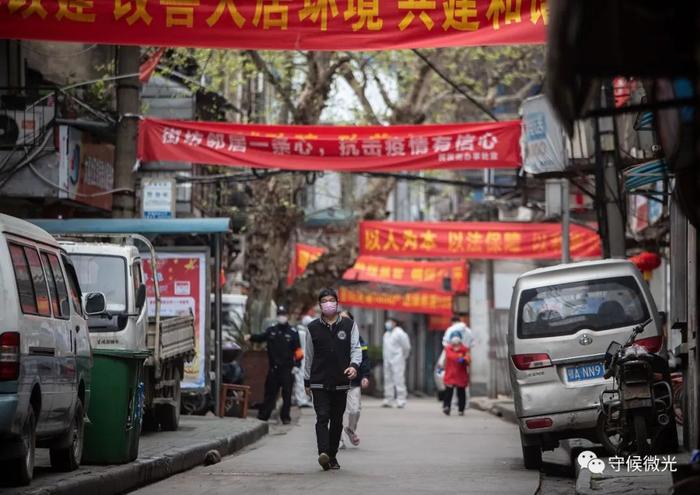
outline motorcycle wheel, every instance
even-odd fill
[[[621,427],[609,421],[605,414],[601,413],[599,416],[597,426],[597,435],[599,443],[601,443],[610,456],[618,456],[626,454],[630,449],[630,443],[628,437],[622,433]]]
[[[635,414],[633,417],[633,421],[635,436],[635,444],[637,451],[638,455],[646,455],[649,449],[649,445],[647,441],[647,433],[646,420],[643,414]]]

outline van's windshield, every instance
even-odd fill
[[[127,307],[126,261],[123,257],[100,255],[71,254],[71,258],[76,269],[82,292],[101,292],[105,294],[108,312],[125,312]]]
[[[597,331],[639,324],[649,319],[649,313],[637,282],[633,276],[620,277],[590,280],[572,283],[552,285],[523,291],[519,302],[517,334],[519,338],[537,338],[570,334],[583,329]]]

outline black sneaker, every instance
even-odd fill
[[[340,466],[336,458],[331,458],[330,461],[329,465],[331,470],[339,470],[340,468]]]
[[[465,414],[464,410],[460,410],[462,411],[459,411],[459,416],[464,416]]]
[[[289,419],[285,419],[281,421],[283,425],[287,425],[291,424],[291,420]]]
[[[443,409],[443,413],[448,416],[450,415],[450,408],[448,407],[444,407]]]
[[[331,461],[330,457],[325,453],[321,453],[318,457],[318,463],[320,464],[324,471],[331,469],[330,465]]]

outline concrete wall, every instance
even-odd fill
[[[470,266],[470,325],[475,339],[472,351],[472,366],[471,370],[472,394],[485,394],[489,378],[489,331],[488,304],[486,292],[486,261],[471,261]],[[520,274],[537,267],[534,262],[524,261],[494,261],[494,280],[495,308],[505,310],[509,309],[513,284]]]

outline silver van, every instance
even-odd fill
[[[600,260],[552,266],[523,273],[515,283],[509,315],[508,342],[510,374],[516,413],[519,423],[524,461],[527,468],[538,469],[542,461],[542,451],[555,449],[563,438],[583,438],[598,442],[598,407],[600,393],[609,381],[604,378],[603,358],[608,345],[613,341],[624,342],[635,326],[651,318],[652,322],[637,339],[637,344],[645,347],[651,352],[661,352],[663,345],[659,315],[647,285],[641,274],[632,263],[624,260]]]
[[[90,397],[91,350],[86,318],[88,314],[104,312],[104,295],[98,293],[88,294],[82,299],[77,277],[70,260],[50,234],[27,222],[0,213],[0,462],[17,484],[28,484],[33,476],[35,447],[50,448],[50,460],[53,467],[60,470],[73,470],[79,466],[82,454],[84,420]]]

